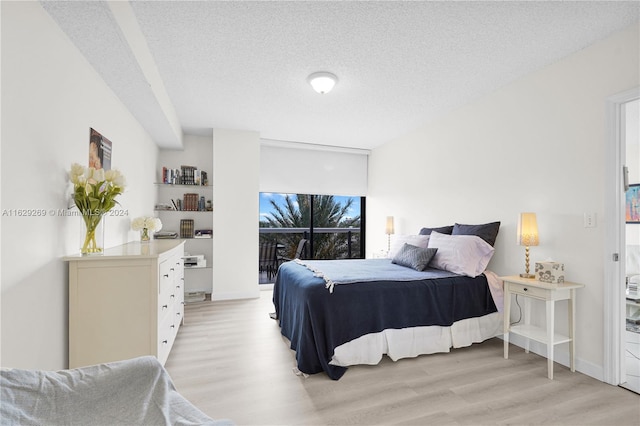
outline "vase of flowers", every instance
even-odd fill
[[[73,200],[83,220],[84,234],[81,241],[81,251],[82,255],[102,254],[104,250],[104,244],[102,236],[102,217],[117,205],[116,197],[124,191],[125,185],[125,179],[118,170],[112,170],[96,169],[92,167],[86,168],[74,162],[69,173],[70,180],[74,186]]]
[[[142,217],[135,218],[132,222],[132,229],[135,230],[140,231],[141,239],[142,242],[147,242],[151,240],[151,232],[156,232],[162,229],[162,223],[160,219],[155,217],[142,216]]]

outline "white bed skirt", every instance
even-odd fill
[[[465,347],[494,337],[503,333],[503,316],[501,312],[496,312],[485,316],[458,321],[449,327],[435,326],[416,327],[400,329],[386,329],[381,332],[368,334],[346,343],[336,348],[330,364],[345,367],[364,364],[371,365],[378,364],[386,353],[394,361],[404,358],[416,357],[423,354],[449,352],[451,348]]]

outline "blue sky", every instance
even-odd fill
[[[273,210],[270,200],[275,200],[278,205],[283,206],[285,205],[285,198],[286,194],[280,193],[262,193],[261,191],[259,201],[260,221]],[[350,210],[346,215],[350,217],[355,217],[360,215],[360,204],[359,197],[338,196],[334,196],[334,199],[338,202],[342,204],[347,202],[350,197],[355,199]],[[292,196],[295,200],[295,196],[293,193]]]

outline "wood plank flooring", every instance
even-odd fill
[[[640,396],[622,388],[611,386],[577,372],[573,374],[564,366],[555,363],[554,380],[548,380],[546,359],[512,345],[509,361],[503,359],[502,340],[494,339],[446,354],[435,354],[394,362],[385,357],[379,365],[350,367],[341,380],[333,381],[322,373],[303,378],[294,374],[295,358],[287,340],[281,336],[277,322],[269,318],[268,313],[274,311],[269,290],[262,290],[260,299],[199,303],[186,305],[185,324],[180,330],[166,366],[179,392],[214,419],[228,419],[239,425],[370,425],[385,424],[422,425],[496,425],[500,424],[607,425],[640,425]]]

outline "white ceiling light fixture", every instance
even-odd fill
[[[337,82],[337,76],[329,72],[317,72],[312,74],[308,77],[308,81],[315,91],[321,94],[327,93],[331,91]]]

